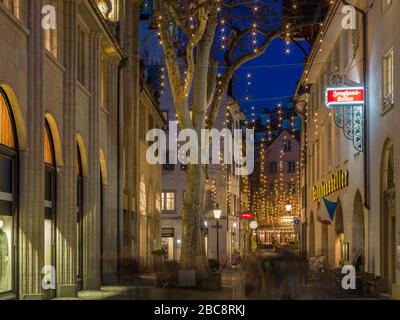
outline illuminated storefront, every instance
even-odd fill
[[[12,114],[7,98],[4,92],[0,88],[0,294],[15,291],[15,262],[16,258],[13,243],[16,243],[16,234],[14,231],[17,227],[17,207],[16,202],[17,162],[18,156],[17,149],[17,145]]]
[[[56,213],[56,169],[55,160],[54,145],[49,125],[46,120],[44,131],[44,151],[45,173],[45,195],[44,208],[45,212],[44,229],[44,262],[45,266],[56,266],[55,245],[55,235]],[[55,290],[45,290],[45,296],[48,298],[53,298],[56,294]],[[47,283],[52,283],[51,274],[48,274],[45,279]]]

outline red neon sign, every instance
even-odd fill
[[[346,105],[363,105],[365,101],[365,91],[363,87],[351,87],[347,88],[327,88],[326,93],[326,104],[328,107]]]
[[[253,214],[248,212],[249,213],[242,213],[242,219],[253,219],[254,217],[254,215]]]

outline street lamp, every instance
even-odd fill
[[[213,214],[216,221],[217,235],[217,260],[218,264],[220,263],[219,256],[219,219],[221,218],[222,210],[220,209],[218,204],[217,203],[216,209],[213,210]]]

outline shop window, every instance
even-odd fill
[[[12,292],[13,288],[14,269],[13,240],[15,201],[16,179],[15,175],[16,171],[16,151],[12,149],[15,147],[14,133],[12,124],[12,120],[6,100],[5,96],[0,90],[0,179],[0,294],[10,292]]]
[[[55,267],[55,236],[54,232],[55,228],[55,203],[56,173],[55,162],[54,147],[50,129],[48,124],[46,121],[44,131],[44,151],[45,173],[45,192],[44,211],[45,215],[44,226],[44,265]],[[44,290],[45,298],[52,298],[56,295],[54,290]],[[46,282],[51,283],[51,274],[45,276],[49,277]]]

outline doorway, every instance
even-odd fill
[[[384,290],[391,295],[392,292],[392,286],[396,281],[396,207],[395,203],[396,199],[395,188],[395,159],[393,145],[389,139],[385,145],[382,157],[382,170],[381,174],[382,188],[382,198],[381,231],[381,273],[384,280]]]
[[[83,290],[83,205],[84,197],[83,174],[82,161],[80,149],[78,144],[77,157],[77,205],[76,240],[76,255],[77,285],[77,290],[79,291]]]

